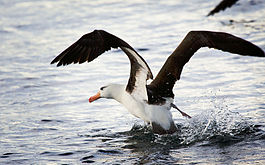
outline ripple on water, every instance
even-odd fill
[[[64,121],[58,120],[46,119],[42,119],[41,122],[46,123],[57,122],[55,123],[59,122],[57,123],[62,123]]]
[[[93,163],[96,161],[90,160],[94,158],[94,156],[92,155],[88,156],[86,156],[80,159],[81,162],[84,163]]]
[[[115,150],[111,150],[99,149],[98,151],[99,153],[108,154],[122,154],[122,152]]]
[[[3,153],[1,157],[0,155],[0,158],[9,158],[9,156],[16,154],[18,153],[4,153],[4,155]]]
[[[66,152],[64,153],[59,153],[58,156],[67,156],[75,154],[72,152]]]

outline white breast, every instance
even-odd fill
[[[171,108],[170,104],[173,103],[173,99],[169,98],[171,99],[166,99],[166,104],[162,105],[146,105],[146,109],[147,115],[150,121],[150,122],[154,122],[157,123],[165,129],[167,130],[169,129],[172,122],[173,121],[171,111],[170,113],[170,108]]]
[[[168,99],[166,100],[166,104],[162,105],[150,105],[146,102],[144,101],[140,102],[139,100],[135,100],[129,93],[125,92],[122,98],[123,98],[121,103],[127,108],[130,113],[139,118],[143,120],[148,123],[150,123],[154,122],[159,124],[165,129],[169,129],[172,121],[172,115],[170,111],[170,105],[173,101],[173,99]]]

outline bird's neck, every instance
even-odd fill
[[[125,88],[127,88],[123,85],[117,84],[113,84],[111,88],[112,88],[111,91],[111,98],[114,99],[122,104],[123,104],[123,97],[125,92],[126,92]]]

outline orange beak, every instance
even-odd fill
[[[100,98],[101,96],[100,97],[100,92],[99,92],[95,95],[90,97],[89,100],[90,103]]]

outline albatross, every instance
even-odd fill
[[[208,47],[236,54],[248,56],[265,57],[265,53],[262,49],[250,42],[230,34],[222,32],[202,31],[191,31],[188,33],[180,44],[168,58],[157,75],[154,79],[151,71],[145,60],[126,42],[118,37],[103,30],[94,30],[93,32],[87,33],[61,53],[50,63],[52,64],[57,63],[57,66],[87,62],[91,62],[106,51],[110,50],[112,48],[120,48],[128,57],[130,61],[130,76],[127,85],[114,84],[110,84],[99,88],[99,90],[97,94],[89,98],[89,103],[101,98],[114,99],[125,106],[126,109],[133,115],[143,120],[147,123],[151,125],[153,132],[159,134],[171,134],[177,131],[172,115],[170,110],[172,107],[178,109],[183,116],[190,117],[190,116],[183,112],[173,103],[174,99],[173,88],[176,81],[180,79],[181,73],[184,66],[199,48],[204,47]],[[153,81],[147,85],[147,79],[153,79]]]

